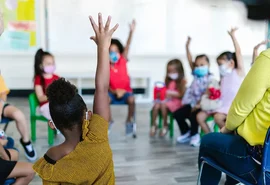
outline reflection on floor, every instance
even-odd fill
[[[124,123],[127,110],[127,106],[113,106],[112,110],[113,114],[114,122],[110,136],[111,147],[114,153],[114,157],[116,180],[116,185],[171,185],[175,184],[184,185],[192,185],[196,184],[198,169],[197,164],[198,148],[193,148],[185,144],[181,145],[176,144],[175,140],[170,140],[168,136],[164,139],[159,138],[149,139],[149,111],[152,105],[148,104],[143,104],[141,105],[137,105],[137,113],[138,137],[137,139],[125,138],[124,133]],[[43,122],[39,122],[37,126],[37,139],[35,146],[40,157],[48,150],[47,139],[47,125]],[[21,152],[20,155],[20,159],[24,162],[23,150],[19,144],[18,145],[19,136],[14,123],[11,123],[7,131],[7,134],[15,139],[16,145]],[[29,120],[29,107],[26,99],[20,99],[10,98],[9,102],[18,107],[23,111]],[[37,175],[31,185],[41,185],[42,183],[39,177]],[[56,140],[56,144],[64,140],[59,135]],[[179,133],[177,125],[175,125],[175,138]],[[92,108],[89,104],[89,109]]]

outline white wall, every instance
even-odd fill
[[[138,25],[134,38],[132,46],[129,67],[130,70],[149,70],[152,78],[152,82],[164,79],[165,70],[165,66],[169,59],[176,58],[180,58],[185,65],[186,72],[189,83],[192,80],[185,55],[185,42],[187,35],[191,35],[193,38],[191,49],[194,55],[202,53],[208,54],[211,60],[211,70],[218,76],[217,67],[215,63],[215,59],[218,54],[225,50],[233,50],[233,46],[225,30],[230,27],[230,22],[234,27],[238,22],[240,28],[244,26],[244,29],[240,29],[238,35],[241,47],[242,45],[246,68],[249,69],[253,47],[256,43],[264,39],[267,25],[261,22],[257,23],[245,20],[245,11],[240,9],[241,5],[229,4],[222,4],[202,5],[200,0],[132,0],[128,1],[124,0],[103,0],[99,2],[90,0],[98,4],[94,7],[96,12],[99,12],[98,8],[107,1],[113,5],[113,9],[108,9],[108,11],[117,10],[118,13],[113,12],[113,17],[120,22],[121,26],[115,35],[123,41],[126,39],[128,30],[128,22],[134,17],[137,19]],[[26,54],[17,55],[5,54],[0,55],[0,69],[5,78],[8,85],[11,89],[27,89],[32,88],[33,67],[34,57]],[[61,47],[51,47],[51,51],[55,54],[57,66],[57,73],[61,75],[70,72],[85,72],[86,70],[93,71],[96,63],[95,52],[96,50],[93,44],[89,48],[89,54],[85,52],[81,53],[61,52]],[[70,45],[74,45],[74,37],[80,35],[79,27],[75,26],[73,29],[74,34],[70,34]],[[69,43],[69,37],[63,38],[58,34],[64,44]],[[86,82],[84,87],[93,87],[93,82]],[[51,40],[58,36],[56,35],[49,37],[50,44],[56,42]],[[82,32],[88,37],[93,33]],[[229,20],[224,23],[224,17]],[[86,6],[82,12],[86,13]],[[64,0],[67,1],[78,2],[73,0]],[[49,0],[50,4],[55,1]],[[53,32],[54,28],[50,27]],[[206,30],[214,30],[210,32]],[[79,2],[85,1],[81,0]]]

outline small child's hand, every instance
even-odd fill
[[[104,27],[102,18],[102,14],[100,12],[98,15],[98,26],[95,22],[91,16],[89,17],[90,21],[95,33],[95,36],[92,36],[91,39],[99,46],[97,47],[105,48],[107,48],[106,49],[110,47],[112,34],[115,32],[118,27],[118,24],[116,24],[111,30],[110,27],[111,17],[109,16],[106,23],[105,27]]]
[[[191,41],[191,37],[189,35],[186,43],[187,48],[189,46]]]
[[[228,34],[231,36],[234,36],[235,32],[239,29],[236,27],[232,28],[229,32],[228,30]]]
[[[119,99],[123,97],[126,92],[124,89],[116,89],[116,95],[118,99],[119,97]]]
[[[130,31],[133,32],[134,32],[136,26],[136,22],[134,18],[132,22],[129,26],[130,26]]]

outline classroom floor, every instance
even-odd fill
[[[170,140],[168,135],[164,140],[157,137],[154,139],[149,138],[149,111],[152,105],[148,104],[137,105],[137,113],[138,137],[137,139],[125,138],[124,133],[124,122],[127,111],[127,106],[113,106],[112,110],[115,123],[112,128],[112,131],[110,135],[110,141],[114,156],[114,160],[116,180],[116,185],[172,185],[176,184],[183,185],[196,185],[198,170],[197,164],[198,148],[191,147],[186,144],[176,144],[175,140]],[[37,139],[35,146],[40,157],[48,150],[47,137],[47,124],[41,121],[37,126]],[[9,102],[18,107],[24,112],[29,122],[29,111],[27,99],[14,98],[10,98]],[[10,123],[7,134],[15,139],[16,145],[21,152],[20,157],[21,161],[25,161],[21,146],[18,143],[19,135],[14,124]],[[31,184],[32,185],[42,185],[40,178],[37,175]],[[59,135],[56,140],[56,144],[64,140]],[[179,133],[177,125],[175,125],[175,138]],[[89,104],[88,109],[93,108]]]

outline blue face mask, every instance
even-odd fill
[[[116,52],[110,52],[110,59],[112,63],[115,63],[119,60],[118,55]]]
[[[202,77],[208,74],[209,73],[209,69],[207,65],[203,66],[197,67],[196,66],[193,72],[194,75],[198,77]]]

